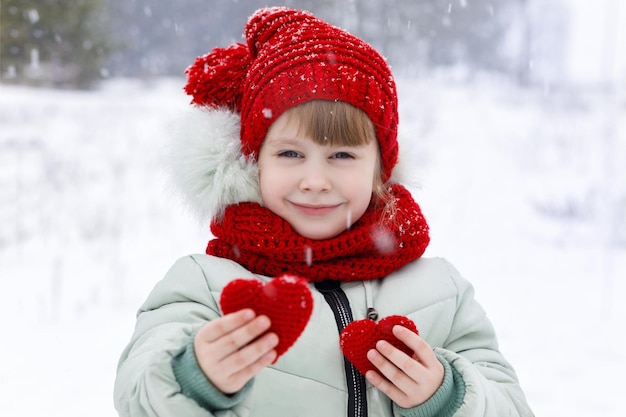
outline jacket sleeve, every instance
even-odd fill
[[[115,406],[120,416],[145,417],[169,416],[178,415],[190,417],[208,417],[245,416],[249,415],[249,407],[244,399],[238,404],[229,409],[212,413],[184,394],[172,368],[172,359],[181,356],[188,347],[191,337],[207,321],[220,316],[218,305],[201,268],[192,257],[185,257],[176,262],[162,281],[157,284],[138,313],[136,327],[129,344],[123,352],[119,362],[114,390]]]
[[[435,352],[446,360],[461,377],[465,386],[465,394],[462,403],[453,415],[455,417],[499,417],[503,416],[520,417],[532,417],[533,414],[528,405],[514,370],[498,350],[498,344],[494,329],[485,312],[475,299],[472,285],[462,277],[452,265],[448,264],[450,275],[458,290],[456,313],[447,339],[443,346],[435,348]]]
[[[463,383],[462,378],[456,370],[452,368],[448,361],[438,354],[437,357],[444,367],[444,379],[442,384],[436,392],[425,402],[418,406],[408,409],[403,408],[393,403],[394,416],[401,417],[438,417],[451,416],[461,406],[465,392],[465,387]]]

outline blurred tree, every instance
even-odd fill
[[[182,74],[186,64],[191,64],[190,56],[199,45],[207,44],[211,45],[217,21],[222,10],[206,0],[183,0],[172,2],[165,2],[150,0],[109,0],[108,5],[109,13],[116,18],[111,21],[110,31],[116,44],[122,45],[111,54],[110,64],[114,75],[140,77],[144,78],[152,76]],[[209,28],[202,33],[196,29],[202,26]]]
[[[2,79],[30,80],[61,85],[75,83],[83,86],[102,76],[148,77],[170,75],[182,76],[184,70],[196,57],[206,53],[216,46],[224,46],[242,40],[242,32],[247,18],[258,8],[268,5],[267,0],[180,0],[173,2],[150,0],[2,0]],[[527,0],[357,0],[282,0],[273,4],[309,10],[320,17],[365,39],[385,55],[396,73],[419,73],[442,67],[460,67],[470,70],[500,71],[515,76],[529,59],[521,53],[511,54],[511,32],[519,31],[520,12]],[[524,47],[519,42],[529,41],[518,34],[516,48]]]
[[[425,0],[285,0],[272,3],[310,11],[322,18],[363,38],[382,52],[397,70],[420,71],[429,68],[462,65],[471,69],[505,71],[512,70],[513,63],[503,50],[503,45],[512,20],[520,18],[512,10],[520,0]],[[196,56],[204,54],[215,46],[222,46],[242,40],[243,27],[248,16],[256,9],[268,5],[266,0],[180,0],[176,2],[159,2],[152,0],[110,0],[111,14],[116,16],[111,30],[127,48],[116,52],[113,57],[112,67],[120,74],[138,76],[172,74],[180,75]]]
[[[242,33],[248,17],[258,8],[268,6],[267,0],[181,0],[170,2],[151,0],[108,0],[109,13],[116,18],[111,21],[111,32],[115,42],[123,47],[113,52],[110,62],[113,72],[117,75],[139,77],[170,75],[182,76],[184,70],[197,56],[204,55],[216,46],[225,46],[235,42],[243,42]],[[303,1],[294,0],[273,2],[278,5],[285,5],[297,8],[307,8],[316,4],[315,0]],[[317,3],[326,3],[328,0],[318,0]]]
[[[389,60],[394,66],[410,71],[439,67],[450,67],[461,65],[473,70],[504,71],[510,70],[511,65],[508,61],[504,48],[507,32],[516,16],[512,12],[512,8],[521,0],[501,0],[497,2],[490,0],[420,0],[416,1],[398,0],[363,0],[353,2],[356,26],[350,28],[386,54]]]
[[[102,0],[2,0],[0,9],[1,73],[3,82],[12,82],[67,87],[88,88],[96,81],[107,76],[107,70],[103,68],[112,45],[108,42],[106,32],[107,16],[101,9]]]

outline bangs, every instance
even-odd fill
[[[296,122],[300,133],[310,137],[314,142],[321,145],[340,146],[364,146],[377,139],[373,124],[365,112],[345,102],[324,100],[313,100],[289,109],[289,118]]]

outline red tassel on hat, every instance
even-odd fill
[[[248,49],[245,45],[238,43],[225,48],[216,48],[204,56],[198,58],[185,72],[188,76],[188,82],[184,88],[185,92],[193,97],[192,104],[220,107],[224,106],[239,113],[241,105],[242,90],[243,80],[252,61]]]

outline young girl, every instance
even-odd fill
[[[398,159],[396,87],[384,58],[365,42],[306,13],[281,7],[257,10],[245,27],[246,43],[215,49],[189,67],[186,89],[196,106],[181,125],[171,158],[176,184],[199,214],[210,217],[213,236],[204,254],[181,258],[154,289],[139,312],[135,332],[120,361],[115,387],[116,408],[121,416],[371,416],[532,416],[513,369],[499,352],[494,330],[473,296],[472,286],[445,260],[420,258],[429,242],[427,223],[408,191],[391,176]],[[312,294],[314,312],[294,345],[279,357],[276,349],[279,339],[269,318],[248,308],[223,315],[218,304],[223,287],[237,278],[253,278],[267,282],[286,272],[306,279]],[[393,326],[393,335],[407,346],[409,354],[380,339],[366,355],[373,368],[363,374],[342,354],[338,334],[352,321],[366,319],[379,320],[392,315],[407,316],[417,325],[419,335],[402,326]]]

